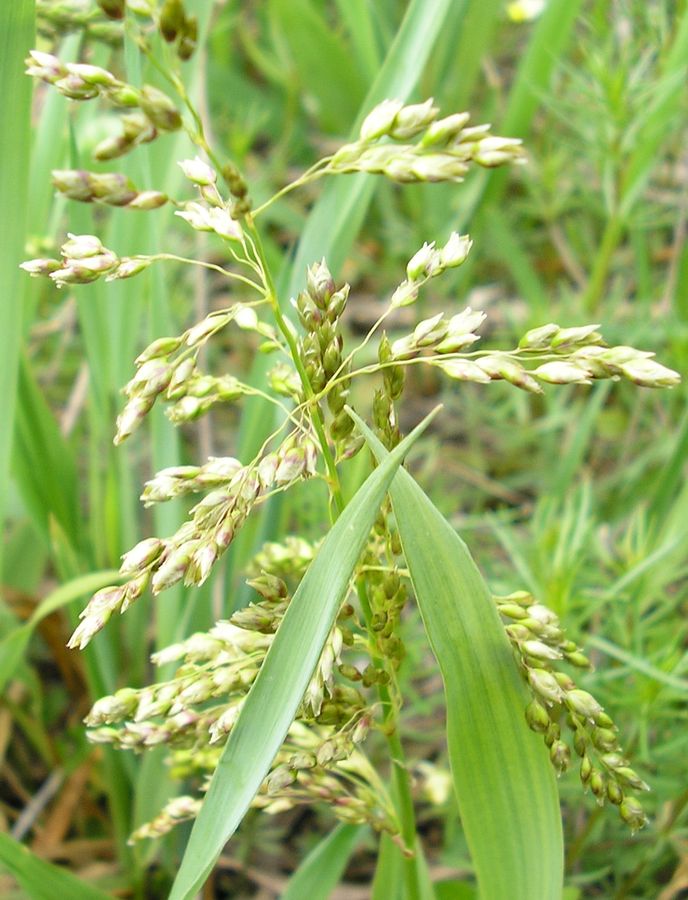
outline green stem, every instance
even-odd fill
[[[600,246],[595,259],[590,279],[583,297],[583,307],[589,313],[596,313],[602,297],[614,253],[620,241],[623,231],[623,221],[617,214],[613,214],[607,222]]]
[[[404,855],[403,863],[405,888],[405,900],[420,900],[416,847],[416,822],[410,780],[404,750],[399,734],[397,708],[391,696],[387,685],[378,684],[378,695],[384,711],[384,731],[393,768],[393,781],[398,814],[401,826],[401,833],[405,848],[414,852],[411,856]],[[364,578],[358,578],[356,585],[359,601],[369,634],[374,634],[371,628],[372,613]],[[373,666],[377,669],[386,671],[383,661],[371,646],[370,654]]]

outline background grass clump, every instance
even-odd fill
[[[363,337],[381,313],[409,258],[427,239],[444,243],[453,230],[470,233],[474,245],[467,263],[426,288],[412,314],[401,308],[390,328],[393,338],[409,332],[418,319],[468,306],[488,312],[482,347],[515,346],[524,331],[550,321],[565,327],[600,321],[607,342],[648,348],[673,369],[685,373],[688,354],[688,196],[686,189],[688,10],[685,3],[550,0],[535,19],[518,20],[529,5],[477,0],[437,4],[300,0],[245,4],[186,0],[184,7],[198,18],[198,48],[182,70],[210,138],[245,173],[255,207],[347,139],[358,116],[394,90],[414,101],[433,96],[443,111],[470,109],[473,122],[492,122],[496,133],[523,139],[529,164],[516,168],[473,171],[457,189],[431,184],[400,186],[359,174],[305,187],[268,207],[261,221],[266,257],[285,298],[300,290],[306,267],[325,254],[336,279],[353,285],[346,321],[352,338]],[[318,542],[329,520],[323,487],[306,482],[248,522],[211,580],[190,598],[179,585],[155,601],[145,596],[80,655],[64,648],[85,599],[115,577],[121,555],[144,536],[174,532],[189,507],[181,499],[143,511],[138,501],[141,485],[160,469],[219,454],[251,459],[275,421],[258,398],[176,430],[154,409],[148,426],[122,448],[113,448],[114,423],[138,352],[161,334],[176,334],[227,302],[225,281],[210,270],[154,267],[134,280],[57,289],[17,271],[23,258],[55,256],[67,233],[96,233],[121,255],[168,253],[222,264],[220,246],[168,215],[66,202],[51,186],[51,170],[112,168],[92,161],[94,147],[117,132],[113,114],[37,86],[23,74],[23,60],[33,47],[125,72],[130,83],[166,84],[95,3],[18,1],[0,8],[0,72],[3,88],[0,188],[4,218],[0,254],[3,426],[0,432],[0,511],[4,518],[0,631],[1,864],[11,872],[2,887],[7,896],[54,897],[61,877],[65,896],[166,896],[188,835],[182,826],[159,845],[127,846],[132,829],[153,818],[173,791],[159,755],[132,756],[89,744],[81,721],[96,700],[124,686],[151,682],[150,653],[232,614],[251,598],[244,581],[249,561],[264,543],[293,533]],[[525,589],[551,608],[596,666],[581,682],[613,715],[637,769],[653,788],[643,799],[651,824],[636,835],[581,791],[576,771],[559,779],[565,833],[567,898],[680,898],[687,889],[686,787],[688,660],[685,626],[688,493],[684,479],[688,429],[685,383],[671,391],[640,391],[629,383],[570,385],[535,396],[504,385],[448,384],[432,368],[410,367],[399,423],[406,433],[441,401],[446,409],[420,441],[410,469],[436,505],[466,539],[494,595]],[[336,896],[388,896],[372,834],[335,821],[323,808],[296,808],[272,818],[250,811],[212,876],[208,897],[301,896],[343,881]],[[447,777],[442,683],[417,612],[407,608],[401,627],[408,657],[399,670],[404,742],[414,784],[418,828],[437,898],[471,897],[472,865]],[[116,162],[138,187],[179,195],[183,178],[176,161],[195,155],[186,135],[174,131]],[[233,330],[209,347],[207,365],[264,388],[269,364],[250,335]],[[395,55],[395,41],[406,16],[415,16],[416,39]],[[363,462],[346,487],[351,495],[366,474]],[[353,405],[372,402],[354,389]],[[25,858],[10,837],[32,849]]]

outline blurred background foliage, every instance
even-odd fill
[[[431,1],[425,14],[443,19],[410,99],[434,96],[444,114],[465,108],[500,134],[523,137],[530,164],[514,170],[472,173],[463,186],[396,186],[344,178],[319,206],[320,182],[277,203],[263,217],[268,253],[281,277],[284,301],[322,249],[318,229],[330,228],[328,262],[353,287],[348,322],[353,338],[366,332],[402,275],[407,260],[425,240],[444,241],[455,228],[470,232],[474,244],[469,263],[426,290],[417,316],[469,306],[487,311],[486,344],[509,347],[527,329],[553,320],[564,326],[600,322],[607,340],[653,350],[664,364],[686,373],[688,354],[688,95],[688,5],[680,0],[552,0],[531,20],[526,14],[539,4],[478,0]],[[145,534],[171,532],[183,513],[173,504],[145,514],[137,501],[143,480],[163,466],[216,454],[246,456],[272,423],[258,400],[175,433],[162,417],[124,448],[112,448],[114,418],[136,354],[151,338],[180,330],[226,300],[215,278],[170,267],[128,282],[59,291],[41,281],[14,280],[2,314],[8,350],[3,356],[4,448],[12,447],[3,548],[0,662],[1,829],[100,889],[163,897],[184,835],[182,829],[159,847],[126,848],[131,827],[151,816],[173,789],[154,754],[141,761],[87,745],[81,720],[93,699],[122,685],[146,683],[149,651],[231,612],[250,597],[241,581],[247,560],[262,542],[290,532],[318,540],[327,521],[322,488],[306,484],[258,517],[233,546],[221,576],[191,595],[176,588],[155,604],[144,598],[81,654],[66,651],[65,640],[87,593],[108,582],[121,554]],[[688,558],[687,387],[655,393],[626,384],[559,388],[536,398],[504,384],[451,386],[413,368],[402,424],[406,431],[441,399],[446,408],[414,463],[415,474],[469,544],[495,594],[526,588],[560,615],[572,638],[588,648],[597,668],[584,682],[612,712],[652,793],[646,801],[653,823],[636,837],[579,791],[576,772],[561,778],[569,897],[677,899],[688,892],[686,567]],[[190,1],[205,37],[184,72],[217,149],[244,170],[258,204],[346,138],[412,4],[396,0],[262,0],[253,3]],[[0,247],[7,274],[28,256],[53,255],[67,232],[96,232],[120,254],[165,250],[222,262],[220,247],[179,227],[167,207],[149,214],[65,204],[50,188],[50,169],[93,165],[90,150],[114,128],[110,114],[39,87],[34,93],[30,153],[20,129],[3,124],[3,166],[29,166],[26,195],[12,200],[27,216],[4,223],[15,239]],[[442,693],[439,678],[415,614],[408,615],[405,722],[409,757],[418,764],[420,824],[439,898],[470,897],[470,864],[453,800],[440,789],[423,794],[423,761],[444,768]],[[270,817],[250,815],[220,865],[206,896],[280,895],[295,863],[334,827],[326,809]],[[57,30],[45,10],[84,3],[39,3],[39,47],[122,71],[131,82],[157,80],[127,43]],[[193,154],[184,137],[168,136],[110,166],[175,197],[182,188],[176,160]],[[230,335],[215,342],[209,365],[261,381],[266,367],[248,338]],[[361,832],[337,897],[364,897],[374,870],[375,840]],[[7,63],[3,78],[20,99],[28,81]],[[20,896],[8,880],[2,895]],[[346,478],[361,479],[355,462]]]

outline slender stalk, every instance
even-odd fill
[[[585,310],[589,313],[595,313],[599,307],[611,265],[614,253],[618,246],[623,232],[623,223],[619,215],[613,215],[607,222],[600,246],[594,262],[590,278],[582,301]]]

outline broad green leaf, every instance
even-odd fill
[[[21,661],[25,650],[36,627],[45,617],[84,596],[89,595],[111,583],[118,578],[118,571],[109,570],[78,577],[62,585],[46,597],[37,607],[27,621],[0,639],[0,692],[13,675]]]
[[[485,900],[502,897],[511,900],[555,900],[561,896],[563,876],[563,842],[556,784],[543,742],[528,729],[523,712],[528,698],[487,586],[464,543],[408,473],[400,469],[392,484],[390,493],[404,553],[428,638],[441,670],[446,694],[448,749],[460,815],[476,871],[480,895]],[[387,460],[386,451],[367,426],[354,414],[354,418],[380,461]]]
[[[281,900],[301,900],[306,897],[310,900],[327,900],[340,880],[355,846],[362,836],[363,826],[341,824],[318,844],[307,856],[289,881],[285,890],[281,896]]]
[[[3,98],[0,107],[0,206],[2,212],[2,225],[0,245],[0,284],[3,288],[0,303],[0,331],[4,348],[0,360],[0,395],[3,405],[2,422],[0,432],[0,529],[4,521],[8,479],[14,429],[13,425],[22,329],[22,311],[25,274],[17,269],[23,258],[28,187],[28,148],[30,135],[31,82],[24,74],[24,60],[34,41],[34,0],[14,0],[0,3],[0,86]]]
[[[6,834],[0,832],[0,866],[6,869],[16,880],[31,900],[53,900],[57,897],[73,900],[109,900],[110,895],[75,876],[65,869],[47,862],[32,854],[30,850]]]
[[[296,714],[348,586],[354,569],[394,473],[407,452],[434,417],[434,412],[422,422],[367,479],[332,527],[296,592],[228,739],[199,815],[194,826],[169,900],[188,900],[201,888],[225,844],[237,828],[266,775]]]

